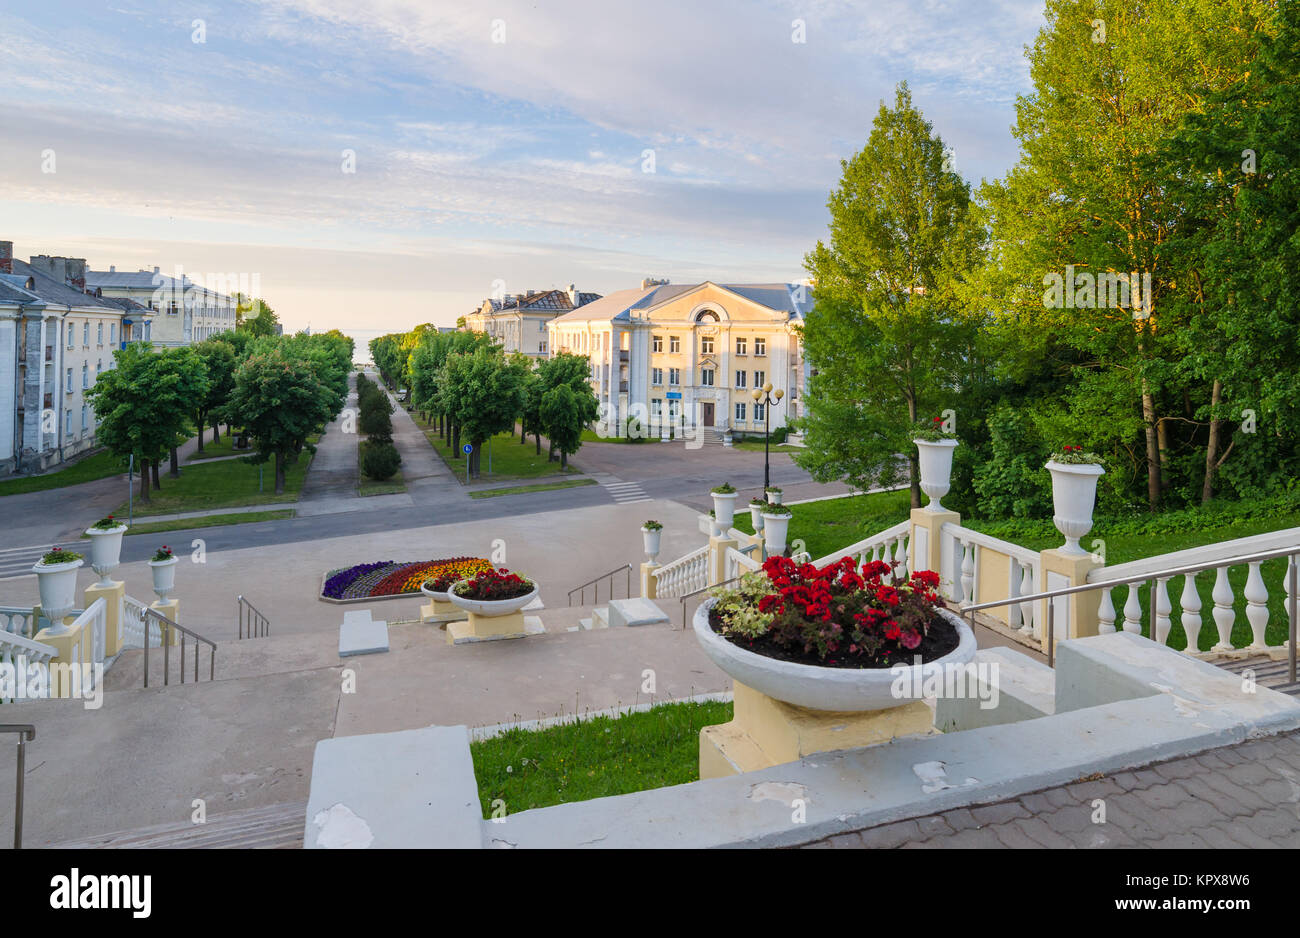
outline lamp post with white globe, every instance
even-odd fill
[[[769,382],[759,388],[755,388],[751,394],[756,404],[764,405],[765,435],[765,446],[764,499],[770,483],[769,445],[770,441],[770,417],[771,407],[784,396],[784,391],[780,389],[773,390],[773,385]]]

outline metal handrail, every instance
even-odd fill
[[[21,850],[24,804],[25,756],[25,744],[35,739],[35,726],[30,724],[0,724],[0,733],[18,733],[17,764],[17,771],[15,797],[14,850]]]
[[[737,581],[747,574],[756,571],[746,571],[733,577],[715,584],[712,584],[682,595],[680,598],[682,621],[682,629],[686,630],[686,600],[714,589],[726,586]]]
[[[585,605],[585,589],[590,586],[594,586],[594,603],[599,603],[599,582],[609,578],[610,582],[609,597],[613,600],[613,583],[612,579],[617,573],[626,571],[627,582],[626,586],[628,599],[630,597],[632,564],[626,563],[594,578],[579,586],[568,591],[567,604],[573,607],[572,598],[573,592],[580,592],[580,601],[578,605]]]
[[[199,642],[208,645],[210,650],[210,669],[209,680],[215,680],[215,656],[217,648],[216,643],[182,626],[150,607],[145,607],[142,619],[144,634],[144,687],[148,688],[149,676],[149,640],[148,619],[152,617],[158,621],[160,640],[164,654],[164,686],[169,684],[171,639],[170,630],[175,629],[181,634],[180,643],[180,683],[185,684],[185,635],[195,640],[193,681],[199,681]]]
[[[1155,635],[1156,604],[1154,599],[1156,582],[1184,575],[1293,556],[1300,557],[1300,545],[1286,548],[1187,565],[1135,576],[1106,580],[1016,597],[973,604],[963,604],[960,608],[973,625],[975,611],[1037,601],[1094,590],[1115,588],[1115,586],[1149,582],[1152,586],[1151,616],[1152,624],[1151,634]],[[1297,585],[1299,564],[1293,562],[1290,566],[1289,615],[1289,682],[1296,682],[1297,664],[1296,643],[1300,589]],[[1054,603],[1047,602],[1047,625],[1048,665],[1054,668]]]
[[[269,636],[269,619],[259,611],[241,595],[237,596],[239,620],[239,639],[245,638],[245,622],[248,624],[248,638]]]

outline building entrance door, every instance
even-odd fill
[[[713,402],[701,402],[702,414],[701,421],[703,426],[711,427],[715,425],[715,406]]]

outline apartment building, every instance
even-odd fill
[[[646,279],[639,288],[618,291],[554,319],[549,325],[551,353],[566,351],[587,356],[592,366],[592,383],[609,427],[622,427],[630,416],[645,419],[656,429],[705,427],[718,431],[762,433],[768,419],[773,430],[786,426],[787,420],[798,416],[808,370],[800,352],[798,327],[812,304],[812,289],[802,284],[720,284],[709,281],[684,286]],[[767,405],[754,402],[752,391],[769,383],[785,393],[767,414]]]
[[[485,299],[480,307],[465,317],[465,328],[472,331],[484,332],[494,337],[507,353],[520,352],[534,359],[548,358],[550,346],[549,323],[557,317],[599,299],[600,294],[579,292],[571,283],[566,290],[530,290],[522,294]]]
[[[94,446],[97,420],[85,394],[103,372],[114,365],[113,352],[123,340],[123,321],[132,315],[122,304],[87,293],[85,259],[35,256],[27,263],[14,259],[12,242],[0,241],[0,473],[42,471]]]
[[[162,274],[158,265],[151,270],[119,271],[111,265],[107,271],[86,271],[87,286],[107,299],[128,299],[153,312],[137,335],[133,330],[132,338],[150,341],[157,347],[176,347],[190,345],[236,328],[236,302],[233,297],[189,278],[183,272],[179,278]]]

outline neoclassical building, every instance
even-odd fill
[[[558,316],[599,299],[600,294],[579,292],[572,283],[566,289],[530,290],[522,294],[485,299],[479,308],[465,317],[465,329],[486,333],[496,339],[507,353],[520,352],[534,359],[546,358],[549,354],[550,342],[548,328],[550,322]]]
[[[647,417],[653,429],[705,427],[715,439],[723,431],[762,433],[767,416],[774,431],[799,414],[808,369],[800,353],[798,327],[812,304],[811,288],[800,284],[720,284],[709,281],[684,286],[646,279],[639,288],[618,291],[556,318],[549,324],[551,354],[566,350],[590,358],[593,385],[609,427],[623,426],[629,417]],[[785,392],[770,414],[751,397],[754,389],[769,383]]]
[[[12,242],[0,241],[0,473],[42,471],[94,446],[98,421],[86,395],[102,373],[114,366],[113,351],[124,343],[124,322],[132,317],[122,302],[106,300],[87,291],[84,259],[36,256],[27,263],[12,257]]]
[[[224,332],[235,330],[237,317],[236,302],[232,296],[207,286],[183,274],[179,278],[162,274],[156,265],[153,270],[118,271],[114,265],[106,271],[85,271],[86,286],[106,299],[128,299],[153,312],[145,321],[128,323],[127,341],[146,340],[158,348],[188,346]],[[238,282],[235,275],[213,277],[224,283]]]

